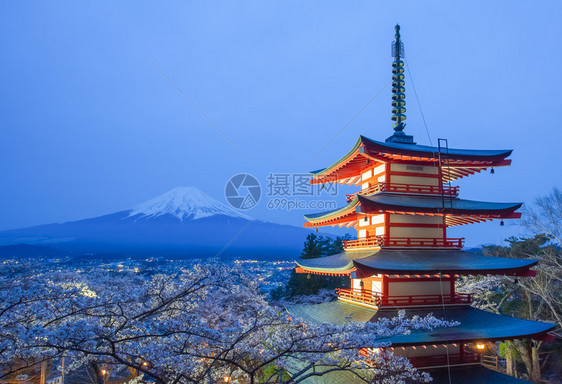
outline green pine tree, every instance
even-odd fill
[[[311,232],[307,237],[305,242],[303,251],[301,254],[301,259],[307,259],[318,258],[322,256],[320,244],[318,236]]]
[[[349,287],[349,277],[326,276],[311,274],[296,273],[296,270],[293,270],[290,278],[285,288],[285,297],[291,297],[316,294],[321,289],[332,289]],[[312,233],[307,236],[301,256],[302,259],[309,259],[332,255],[343,252],[343,241],[348,237],[340,237],[333,239],[328,237],[320,236]]]

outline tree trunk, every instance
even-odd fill
[[[538,358],[538,347],[534,346],[532,340],[526,339],[524,340],[517,341],[512,344],[517,348],[517,349],[522,359],[529,377],[529,380],[533,382],[538,384],[542,383],[542,378],[540,366]]]
[[[515,360],[513,354],[514,353],[510,350],[506,355],[506,374],[510,376],[517,377],[516,373],[515,364]]]
[[[531,378],[533,382],[537,383],[541,383],[542,382],[542,378],[541,367],[539,359],[539,347],[535,345],[534,346],[535,342],[531,347],[531,356],[533,369],[532,367],[532,373],[533,373]]]
[[[46,384],[47,366],[47,362],[48,361],[44,360],[41,362],[40,371],[40,384]]]
[[[95,382],[99,384],[104,384],[104,378],[101,372],[101,370],[99,366],[96,362],[90,362],[90,366],[95,379]]]

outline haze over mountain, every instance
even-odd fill
[[[0,245],[25,244],[49,246],[66,252],[79,253],[115,253],[131,255],[174,255],[186,257],[208,257],[218,255],[222,257],[253,258],[295,258],[299,256],[305,237],[310,231],[303,228],[260,221],[244,214],[210,197],[195,187],[177,187],[157,197],[129,209],[106,215],[82,220],[4,231],[0,232]]]

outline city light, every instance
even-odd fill
[[[485,344],[483,343],[477,343],[476,345],[476,349],[480,350],[484,350],[485,348]]]

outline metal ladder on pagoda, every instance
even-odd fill
[[[445,167],[447,174],[445,178],[449,191],[451,191],[451,177],[449,157],[448,139],[438,138],[438,150],[440,185],[442,205],[442,212],[444,216],[447,209],[451,210],[453,207],[452,196],[445,197],[445,188],[443,168]]]
[[[446,179],[449,191],[451,191],[451,176],[449,158],[449,154],[448,139],[438,138],[438,165],[439,179],[441,194],[441,199],[442,203],[441,212],[443,215],[443,225],[446,226],[446,215],[447,207],[451,212],[453,207],[452,196],[450,196],[446,199],[445,195],[443,167],[445,165],[447,173]],[[448,343],[446,347],[447,355],[447,364],[449,384],[452,384],[450,359]],[[441,288],[443,316],[445,316],[446,309],[445,306],[442,281],[442,273],[439,271],[439,283]],[[446,241],[445,237],[443,241]]]

